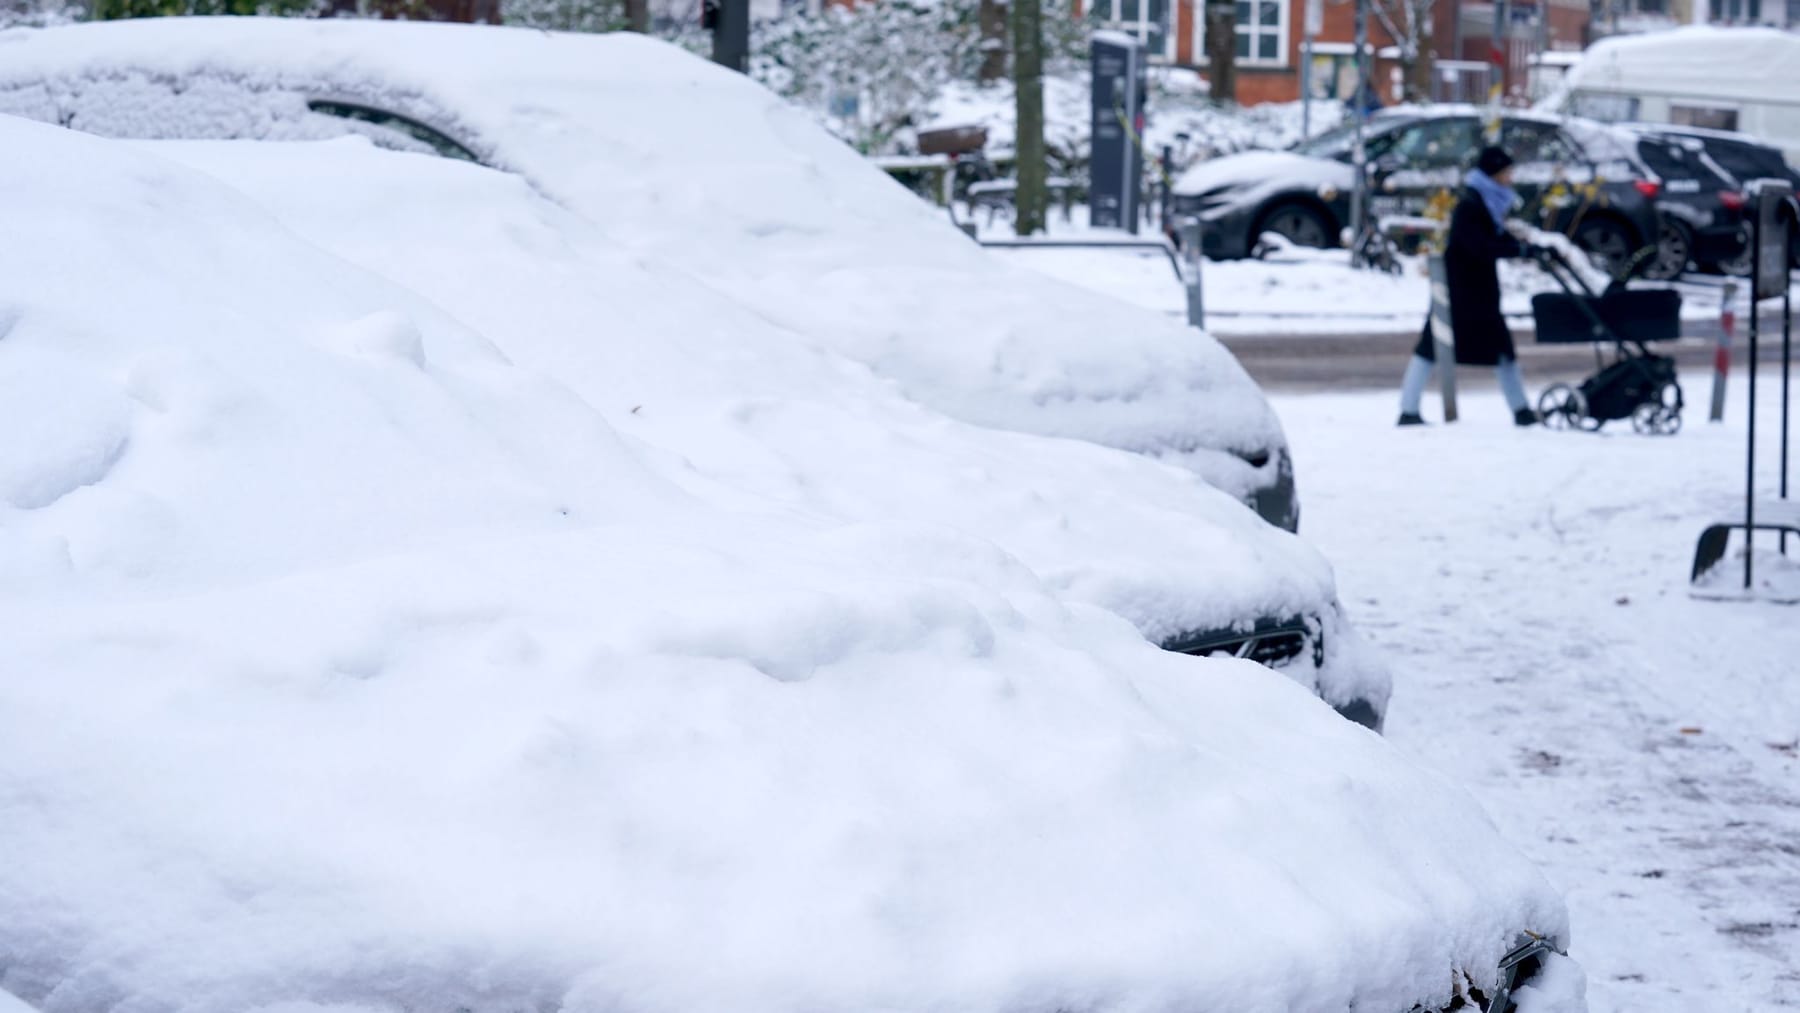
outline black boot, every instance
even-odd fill
[[[1514,414],[1515,425],[1525,427],[1538,425],[1541,421],[1540,415],[1533,409],[1526,407],[1517,410]]]
[[[1403,412],[1399,417],[1397,424],[1399,426],[1421,426],[1427,424],[1423,418],[1418,413]]]

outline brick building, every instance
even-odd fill
[[[1319,30],[1309,50],[1305,44],[1306,0],[1236,0],[1237,99],[1244,104],[1300,99],[1304,65],[1310,61],[1312,94],[1320,98],[1348,98],[1354,86],[1354,0],[1318,0]],[[1484,101],[1492,79],[1494,4],[1449,0],[1434,0],[1430,98],[1442,101]],[[1153,58],[1205,72],[1204,22],[1200,0],[1177,0],[1165,23],[1163,0],[1075,0],[1075,14],[1140,36],[1150,48]],[[1588,40],[1589,0],[1511,0],[1511,32],[1506,45],[1506,81],[1513,95],[1523,95],[1531,57],[1541,50],[1580,51]],[[1372,88],[1383,103],[1395,102],[1401,94],[1396,42],[1371,15],[1367,34],[1372,54]],[[1401,0],[1368,0],[1396,8]]]

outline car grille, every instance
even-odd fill
[[[1250,631],[1232,630],[1185,634],[1165,641],[1162,645],[1166,650],[1203,657],[1219,655],[1248,659],[1271,668],[1282,668],[1295,663],[1309,660],[1315,667],[1323,662],[1323,644],[1315,625],[1297,617],[1282,621],[1260,620]]]

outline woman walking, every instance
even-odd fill
[[[1495,366],[1502,392],[1518,426],[1536,425],[1540,417],[1528,405],[1513,341],[1501,312],[1497,260],[1523,256],[1525,251],[1510,229],[1506,216],[1520,202],[1511,185],[1513,159],[1501,147],[1489,146],[1480,151],[1476,165],[1465,177],[1466,187],[1452,214],[1445,259],[1456,364]],[[1400,426],[1425,424],[1420,412],[1422,394],[1435,362],[1434,340],[1429,316],[1402,381]],[[1510,223],[1522,231],[1524,223]]]

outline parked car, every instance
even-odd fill
[[[693,82],[711,69],[652,41],[414,25],[226,18],[92,23],[38,31],[11,41],[0,67],[0,109],[113,137],[182,140],[365,137],[386,148],[505,169],[505,180],[592,224],[640,257],[681,266],[702,296],[730,298],[749,314],[727,330],[710,320],[692,330],[731,335],[693,348],[687,403],[700,427],[743,382],[728,365],[750,334],[779,334],[799,347],[858,359],[920,403],[989,428],[1080,438],[1179,464],[1288,529],[1299,514],[1284,437],[1265,399],[1227,351],[1203,334],[1011,266],[979,248],[797,112],[738,75]],[[1026,526],[985,497],[1031,481],[1030,457],[969,463],[966,496],[866,491],[903,450],[869,435],[866,476],[851,473],[837,456],[802,483],[765,490],[813,510],[852,504],[882,516],[945,510],[933,522],[975,526],[1066,584],[1071,593],[1126,617],[1151,641],[1181,654],[1244,656],[1278,668],[1360,724],[1381,728],[1391,686],[1385,667],[1361,648],[1318,553],[1252,514],[1170,503],[1098,459],[1082,501],[1053,509],[1064,526]],[[509,306],[560,307],[570,322],[506,329],[515,343],[599,404],[627,400],[640,355],[629,341],[595,342],[587,322],[621,312],[611,289],[575,290],[499,233],[461,239],[461,262],[485,269],[414,271],[423,235],[457,226],[443,214],[456,198],[414,208],[413,228],[367,229],[365,220],[399,221],[393,187],[362,203],[338,172],[265,198],[299,232],[375,270],[396,274],[451,309],[489,296],[502,278]],[[842,421],[829,426],[848,442],[856,430]],[[517,212],[522,221],[548,213],[537,206]],[[793,400],[785,389],[758,400]]]
[[[1523,213],[1545,229],[1564,232],[1599,263],[1622,268],[1656,242],[1662,227],[1654,202],[1660,187],[1629,160],[1628,154],[1597,125],[1510,112],[1501,120],[1500,141],[1516,158],[1515,186],[1526,203]],[[1336,246],[1349,221],[1353,183],[1351,127],[1343,127],[1306,141],[1285,152],[1249,152],[1214,160],[1190,169],[1175,185],[1175,209],[1201,217],[1206,253],[1222,259],[1250,256],[1263,232],[1273,232],[1298,245]],[[1481,112],[1467,107],[1402,107],[1371,118],[1364,141],[1370,172],[1371,213],[1384,218],[1420,218],[1443,193],[1456,187],[1482,145],[1484,128]]]
[[[1604,38],[1588,48],[1539,107],[1550,114],[1569,114],[1615,123],[1643,122],[1660,126],[1731,131],[1754,135],[1791,157],[1800,157],[1800,110],[1792,100],[1800,84],[1800,37],[1776,28],[1694,26]]]
[[[710,92],[708,104],[693,102],[693,67],[670,63],[666,48],[624,39],[613,67],[587,66],[589,54],[567,36],[515,33],[425,35],[421,54],[393,51],[341,24],[314,26],[312,36],[289,35],[287,27],[191,21],[178,31],[221,39],[205,61],[157,51],[155,26],[102,22],[14,34],[0,60],[0,110],[109,136],[297,139],[359,134],[396,148],[468,159],[513,172],[572,210],[608,224],[636,248],[688,266],[698,282],[728,293],[807,342],[861,362],[919,402],[975,424],[1099,443],[1190,469],[1279,526],[1295,528],[1300,514],[1291,457],[1278,420],[1260,391],[1223,345],[1171,318],[1076,289],[990,255],[797,109],[756,88]],[[681,188],[660,188],[654,180],[678,172]],[[548,61],[536,77],[513,68]],[[309,55],[320,50],[339,55],[337,65]]]
[[[1787,160],[1780,148],[1759,138],[1740,133],[1701,128],[1658,124],[1630,124],[1628,128],[1667,138],[1688,150],[1699,149],[1697,158],[1707,169],[1703,181],[1722,183],[1726,189],[1720,192],[1721,202],[1729,206],[1722,209],[1742,221],[1744,214],[1743,192],[1750,182],[1761,179],[1785,180],[1800,193],[1800,175]],[[1739,229],[1735,243],[1721,247],[1714,256],[1701,260],[1701,265],[1733,274],[1746,274],[1750,269],[1750,255],[1746,246],[1747,230]],[[1800,269],[1800,234],[1795,234],[1790,249],[1790,261],[1793,268]]]
[[[1745,214],[1746,198],[1741,185],[1722,169],[1699,139],[1659,128],[1631,127],[1638,158],[1662,184],[1656,203],[1664,224],[1657,258],[1645,275],[1655,279],[1673,278],[1693,265],[1701,269],[1739,275],[1749,272],[1748,227]]]
[[[0,278],[0,630],[0,1010],[657,1011],[1212,1009],[1509,1010],[1581,1013],[1563,899],[1464,791],[1261,667],[1159,652],[1047,565],[1010,551],[1082,527],[1176,557],[1167,573],[1248,570],[1262,594],[1320,578],[1245,551],[1302,545],[1182,471],[1112,449],[965,424],[913,403],[861,365],[814,347],[503,171],[340,139],[319,143],[123,142],[0,114]],[[441,64],[449,77],[543,50],[538,33],[426,24],[313,25],[272,20],[243,34],[144,21],[155,54],[209,62],[260,36],[348,83],[382,65],[341,60],[345,38],[413,54],[444,38],[517,40],[519,50]],[[654,42],[569,40],[584,65],[664,67],[698,104],[743,93],[750,83]],[[982,525],[859,503],[927,499],[1009,519],[1011,548],[979,535]],[[694,180],[642,144],[644,199],[678,201]],[[1226,532],[1208,556],[1185,539]]]

